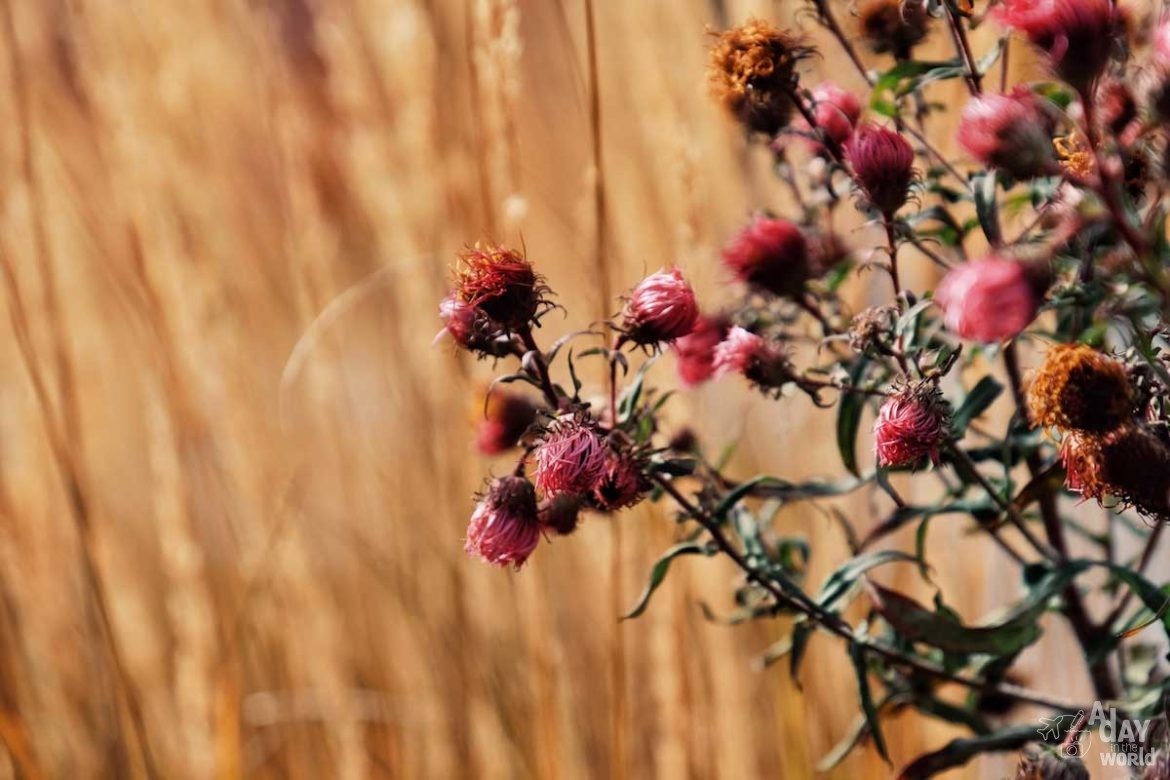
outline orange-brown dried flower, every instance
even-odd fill
[[[808,56],[812,50],[797,36],[758,19],[749,19],[745,24],[721,33],[711,50],[709,71],[713,92],[729,111],[752,130],[773,135],[788,124],[794,111],[793,97],[798,81],[796,67],[800,60]]]
[[[1033,424],[1043,427],[1099,433],[1109,431],[1128,421],[1133,415],[1133,395],[1124,366],[1120,362],[1084,345],[1057,345],[1050,349],[1042,365],[1035,375],[1027,393],[1028,411]]]
[[[1128,424],[1102,435],[1074,432],[1065,435],[1060,453],[1066,472],[1066,488],[1100,502],[1109,495],[1148,516],[1170,520],[1170,450],[1160,438],[1143,426]]]
[[[859,34],[874,53],[891,53],[898,59],[908,59],[914,46],[924,39],[928,31],[927,23],[929,18],[923,3],[912,0],[868,0],[859,8]]]

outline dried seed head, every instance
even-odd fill
[[[483,454],[494,455],[505,452],[517,446],[521,437],[535,421],[538,407],[525,396],[515,392],[495,390],[489,394],[477,427],[476,442],[477,449]]]
[[[1112,430],[1133,418],[1133,393],[1123,364],[1085,345],[1057,345],[1050,349],[1028,388],[1027,399],[1029,415],[1033,424],[1042,427],[1098,433]]]
[[[750,19],[743,25],[721,33],[711,51],[709,71],[714,94],[733,115],[752,130],[773,135],[788,124],[794,111],[793,95],[798,81],[796,67],[800,60],[808,56],[812,50],[798,37],[760,20]]]
[[[940,448],[951,434],[951,415],[950,406],[937,386],[927,382],[919,382],[902,388],[884,402],[880,409],[873,429],[876,455],[880,466],[909,466],[917,464],[927,456],[937,462]]]
[[[700,316],[691,332],[673,342],[672,347],[676,357],[676,369],[681,382],[688,387],[693,387],[702,383],[713,377],[715,372],[714,360],[716,348],[726,335],[729,325],[725,318],[720,316],[712,317]]]
[[[1145,427],[1130,423],[1103,434],[1076,432],[1065,433],[1059,454],[1066,471],[1066,488],[1099,502],[1110,496],[1148,516],[1164,520],[1170,519],[1170,450],[1163,441]]]
[[[858,128],[844,149],[846,158],[853,172],[855,180],[868,203],[888,220],[905,204],[915,177],[913,148],[899,133],[891,129],[872,124],[864,124]]]
[[[1035,317],[1040,301],[1033,278],[1023,263],[994,256],[964,263],[953,268],[941,282],[935,296],[936,302],[944,309],[946,327],[963,339],[984,342],[993,342],[1013,338],[1026,328]]]
[[[810,275],[809,247],[801,228],[791,221],[758,216],[736,234],[723,250],[722,257],[724,264],[738,280],[779,296],[798,297]]]
[[[922,41],[927,33],[929,16],[922,2],[898,0],[868,0],[859,8],[859,34],[874,53],[891,53],[898,59],[909,59],[913,47]]]
[[[647,277],[634,288],[627,302],[623,315],[623,325],[626,338],[640,345],[650,346],[672,341],[688,334],[692,331],[699,316],[699,311],[693,290],[676,267],[666,271],[661,271]]]
[[[716,349],[714,363],[717,376],[729,373],[739,373],[764,391],[778,389],[794,378],[792,368],[781,346],[743,328],[737,326],[730,329],[726,338]]]
[[[537,487],[549,498],[564,493],[581,495],[589,493],[604,473],[606,466],[606,447],[591,420],[579,415],[567,415],[553,420],[547,427],[535,451],[536,463],[535,479]]]
[[[643,465],[640,459],[630,453],[611,451],[607,455],[605,472],[596,484],[592,493],[592,499],[595,506],[604,511],[614,511],[635,505],[641,500],[647,487],[643,474]]]
[[[1046,110],[1038,97],[1026,87],[1019,87],[1007,94],[985,93],[970,100],[962,111],[957,141],[964,150],[982,164],[1001,169],[1018,178],[1031,178],[1051,171],[1056,159],[1052,139],[1055,128],[1055,117]]]
[[[897,316],[897,309],[893,306],[874,306],[866,309],[853,317],[849,332],[849,345],[855,351],[862,353],[881,342],[884,336],[891,333]]]
[[[1058,76],[1083,93],[1101,75],[1114,52],[1124,37],[1125,19],[1121,10],[1110,0],[1007,0],[991,12],[1001,24],[1019,32],[1047,56],[1049,65]]]
[[[456,296],[458,300],[477,309],[493,321],[508,330],[519,330],[532,324],[542,302],[543,286],[531,264],[518,252],[495,245],[478,244],[460,253],[460,263],[456,272]]]
[[[490,564],[503,567],[512,566],[518,571],[537,546],[540,538],[537,504],[533,487],[524,477],[508,476],[493,480],[487,493],[478,503],[472,515],[467,532],[465,550],[468,554],[479,558]]]

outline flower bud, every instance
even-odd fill
[[[637,458],[627,453],[610,451],[607,456],[605,472],[593,489],[592,498],[596,507],[604,511],[613,511],[632,506],[640,501],[647,487],[642,472],[642,465]]]
[[[498,246],[478,244],[461,252],[456,281],[456,296],[459,301],[475,308],[505,329],[518,330],[529,326],[535,318],[542,300],[543,287],[531,264],[517,252]]]
[[[898,60],[908,59],[914,46],[921,42],[926,36],[929,16],[921,0],[868,0],[859,8],[859,34],[874,53],[891,53]]]
[[[1124,30],[1124,16],[1111,0],[1007,0],[991,12],[1001,24],[1022,33],[1033,46],[1044,52],[1051,67],[1058,76],[1082,93],[1101,75],[1121,38]]]
[[[1042,427],[1098,433],[1109,431],[1133,418],[1133,393],[1123,364],[1085,345],[1056,345],[1049,350],[1042,365],[1033,378],[1027,392],[1027,406],[1032,423]]]
[[[485,406],[483,416],[477,427],[476,442],[477,450],[486,455],[494,455],[502,453],[515,447],[522,436],[535,421],[537,410],[537,406],[525,396],[517,393],[505,391],[494,391],[489,394]]]
[[[579,524],[582,502],[580,497],[572,494],[561,494],[552,498],[542,501],[539,508],[539,520],[542,527],[549,529],[561,536],[566,536],[574,532]]]
[[[889,397],[880,408],[873,430],[875,448],[878,464],[885,467],[910,466],[917,464],[926,456],[937,463],[940,448],[951,434],[951,414],[949,405],[936,385],[924,382],[906,386]]]
[[[914,176],[914,151],[908,142],[896,131],[872,124],[864,124],[858,128],[844,149],[846,158],[851,168],[857,184],[868,203],[888,220],[906,203]]]
[[[811,90],[812,105],[811,110],[818,130],[838,148],[844,145],[851,136],[861,116],[861,103],[857,96],[841,88],[834,81],[824,81]],[[794,124],[797,129],[811,134],[813,130],[804,119],[800,118]],[[809,143],[814,153],[824,153],[824,147],[821,142],[810,138]]]
[[[710,379],[714,374],[714,351],[726,334],[728,326],[725,318],[700,316],[691,332],[673,342],[672,347],[676,357],[676,369],[681,382],[688,387],[694,387]]]
[[[1054,116],[1044,109],[1039,99],[1026,87],[1019,87],[1007,94],[985,93],[970,100],[962,111],[957,137],[958,144],[971,156],[984,165],[1001,169],[1018,178],[1029,178],[1049,172],[1055,162],[1055,154],[1052,142],[1055,125]]]
[[[792,368],[780,345],[767,340],[738,326],[732,328],[723,342],[716,347],[714,363],[717,376],[729,373],[739,373],[763,390],[777,389],[793,379]]]
[[[743,25],[720,34],[711,52],[709,68],[713,91],[726,108],[750,130],[773,135],[788,124],[794,111],[793,95],[797,84],[796,64],[812,52],[798,37],[760,20],[751,19]]]
[[[516,476],[508,476],[493,480],[487,493],[478,503],[470,519],[465,546],[465,552],[490,564],[503,567],[512,566],[518,571],[538,545],[540,538],[537,503],[533,487],[526,479]]]
[[[682,337],[691,332],[700,313],[693,290],[676,267],[666,271],[661,271],[648,276],[634,288],[627,302],[623,316],[623,324],[626,338],[640,345],[655,345]]]
[[[1035,317],[1040,301],[1025,264],[993,255],[979,260],[962,263],[950,270],[939,285],[934,299],[944,310],[944,321],[948,329],[963,339],[984,342],[994,342],[1015,337],[1029,325]]]
[[[725,247],[722,254],[724,264],[738,280],[778,296],[799,297],[810,274],[809,247],[801,228],[791,221],[758,216],[742,229]]]
[[[588,494],[606,471],[606,447],[592,422],[576,414],[555,419],[547,428],[535,451],[536,463],[535,479],[537,487],[549,498],[563,493],[576,494]]]

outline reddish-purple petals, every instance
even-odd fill
[[[494,480],[487,493],[478,503],[470,520],[464,549],[470,555],[477,557],[490,564],[503,567],[511,566],[518,570],[536,548],[540,539],[540,529],[535,491],[530,483],[522,477],[508,476]]]

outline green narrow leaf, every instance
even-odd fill
[[[846,469],[855,476],[859,476],[856,451],[856,441],[864,405],[864,396],[860,393],[844,393],[839,403],[836,434],[838,448],[842,462]],[[855,361],[849,372],[849,382],[851,386],[859,386],[868,367],[869,361],[863,356]]]
[[[1017,653],[1037,640],[1041,633],[1036,621],[1040,610],[1026,610],[996,625],[970,627],[962,624],[947,613],[931,611],[905,595],[873,583],[872,586],[880,596],[880,602],[875,602],[874,607],[902,638],[912,642],[920,642],[952,653],[1002,655]]]
[[[973,420],[978,418],[1002,393],[1005,387],[991,376],[985,376],[969,392],[953,416],[953,425],[955,437],[961,437]]]
[[[650,579],[633,609],[621,619],[625,620],[638,617],[643,614],[649,603],[650,598],[663,581],[673,560],[679,556],[696,554],[711,555],[711,551],[704,545],[697,542],[690,541],[677,544],[666,551],[655,564],[651,572]]]
[[[891,764],[879,720],[878,709],[874,702],[869,681],[864,649],[861,645],[854,643],[850,645],[850,655],[857,679],[863,713],[873,738],[875,748],[887,764]]]
[[[984,174],[976,174],[971,181],[977,215],[980,224],[989,242],[994,245],[999,244],[1002,238],[999,224],[998,205],[996,198],[996,186],[997,182],[995,171]]]
[[[854,557],[833,572],[826,580],[816,598],[817,602],[826,609],[830,609],[853,588],[859,578],[868,571],[883,564],[895,562],[918,562],[914,556],[895,550],[883,550]]]

